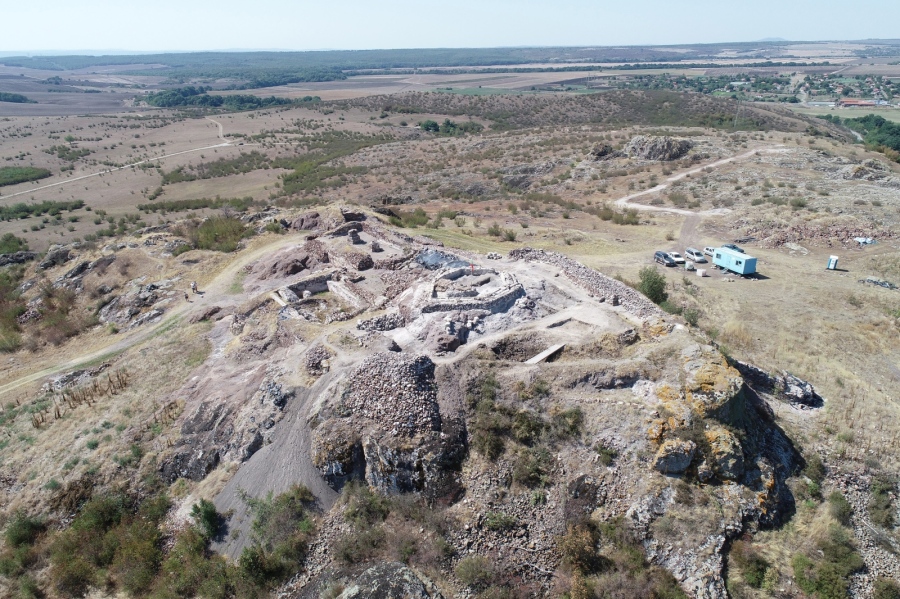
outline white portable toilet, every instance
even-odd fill
[[[838,262],[838,256],[832,256],[834,255],[830,256],[828,264],[827,269],[832,270],[836,270]]]

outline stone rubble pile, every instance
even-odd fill
[[[399,328],[405,326],[406,322],[405,318],[400,313],[390,313],[365,320],[359,320],[356,326],[357,330],[374,332],[377,331],[387,331]]]
[[[379,353],[367,358],[348,378],[348,383],[337,410],[347,415],[360,415],[378,424],[380,428],[393,434],[410,434],[430,430],[440,430],[440,420],[434,376],[435,364],[426,356],[413,357],[394,353]]]
[[[663,315],[662,311],[648,299],[635,290],[625,285],[559,253],[533,249],[528,247],[513,250],[509,253],[509,257],[515,260],[536,261],[546,263],[561,268],[567,277],[596,296],[602,301],[618,296],[618,304],[637,316],[643,318]]]

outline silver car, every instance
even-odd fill
[[[692,248],[687,248],[685,251],[686,258],[696,263],[706,263],[708,262],[703,253],[699,250]]]

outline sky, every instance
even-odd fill
[[[754,41],[769,37],[796,40],[840,40],[900,37],[900,3],[896,0],[747,0],[740,2],[723,0],[457,0],[452,2],[429,0],[215,0],[153,0],[149,3],[117,0],[0,0],[0,52],[81,51],[189,51],[254,49],[305,50],[460,47],[648,45]]]

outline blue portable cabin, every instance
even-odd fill
[[[749,275],[756,273],[756,267],[757,259],[749,255],[725,248],[715,248],[713,256],[713,264],[724,269],[740,275]]]

